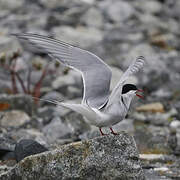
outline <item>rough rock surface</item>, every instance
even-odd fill
[[[6,173],[1,175],[0,178],[2,180],[22,180],[27,179],[32,180],[36,179],[45,180],[52,179],[50,180],[65,179],[99,179],[109,179],[107,180],[116,179],[124,180],[133,179],[141,180],[145,179],[142,169],[140,165],[139,156],[134,139],[126,133],[123,132],[116,136],[111,135],[98,137],[94,139],[70,144],[62,146],[55,150],[47,152],[37,155],[28,157],[23,160],[18,164],[11,170]]]

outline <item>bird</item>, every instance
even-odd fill
[[[80,104],[73,103],[69,103],[53,100],[47,100],[47,101],[66,108],[81,114],[88,123],[95,126],[99,128],[101,135],[105,135],[102,130],[102,128],[106,127],[110,128],[112,134],[117,135],[118,133],[114,132],[112,126],[118,123],[124,119],[128,112],[132,99],[136,96],[142,98],[144,97],[137,92],[143,92],[143,90],[139,89],[133,84],[127,84],[126,82],[129,77],[133,74],[139,71],[144,65],[146,60],[144,56],[139,56],[134,60],[123,74],[118,82],[110,93],[110,86],[112,74],[110,67],[99,57],[89,51],[62,41],[46,36],[30,33],[18,33],[13,35],[20,40],[23,40],[28,42],[38,49],[43,51],[47,54],[53,59],[81,73],[84,87],[82,100]]]

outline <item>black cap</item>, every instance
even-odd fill
[[[125,84],[122,88],[122,94],[124,94],[132,90],[138,90],[136,86],[132,84]]]

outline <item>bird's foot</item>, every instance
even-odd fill
[[[102,136],[107,135],[106,133],[105,135],[100,127],[99,129]]]
[[[112,128],[110,128],[112,134],[114,135],[118,135],[118,133],[114,132]]]

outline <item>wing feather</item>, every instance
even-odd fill
[[[40,49],[46,52],[51,57],[52,57],[68,66],[73,68],[81,72],[83,77],[84,90],[82,103],[83,103],[87,102],[89,106],[93,107],[94,108],[99,108],[101,107],[108,101],[110,84],[111,78],[111,71],[108,65],[104,63],[101,59],[92,53],[69,44],[62,41],[57,40],[44,36],[33,34],[26,33],[22,34],[12,34],[19,38],[23,40],[25,40],[29,42],[39,49]]]

